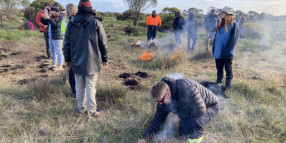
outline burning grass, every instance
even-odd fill
[[[140,55],[140,60],[143,61],[149,61],[153,59],[156,53],[154,52],[143,52],[141,56]]]

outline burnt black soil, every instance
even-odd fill
[[[120,74],[119,77],[120,78],[126,79],[127,78],[131,76],[131,74],[129,73],[122,73],[124,74]]]
[[[37,81],[37,80],[41,79],[48,78],[48,75],[39,75],[41,76],[37,76],[33,78],[20,80],[18,83],[18,84],[22,85]]]
[[[143,78],[148,78],[149,77],[147,73],[145,72],[138,71],[135,75],[140,77]]]
[[[9,55],[13,56],[20,55],[22,53],[20,52],[14,52]]]
[[[41,55],[43,56],[38,56],[36,57],[36,61],[40,61],[43,60],[48,59],[48,57]]]
[[[14,70],[23,69],[26,67],[22,65],[17,65],[15,66],[9,70]]]
[[[4,65],[0,66],[1,67],[7,68],[12,66],[10,65]]]
[[[10,70],[7,69],[0,69],[0,73],[6,73]]]
[[[253,80],[264,80],[262,78],[257,76],[254,76],[250,78]]]
[[[38,67],[41,68],[45,68],[50,64],[45,64],[43,63]]]
[[[9,56],[1,54],[0,53],[0,58],[7,58]]]
[[[42,69],[37,72],[41,73],[45,73],[48,72],[44,69]]]
[[[211,52],[206,51],[201,53],[196,54],[194,58],[193,59],[198,61],[202,61],[209,60],[213,59],[213,57],[211,53]]]
[[[124,82],[125,85],[130,86],[135,86],[139,85],[139,82],[137,80],[133,79],[129,80],[128,80]]]

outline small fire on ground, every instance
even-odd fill
[[[180,60],[180,59],[182,56],[183,50],[181,49],[182,50],[176,49],[175,48],[175,52],[172,56],[171,54],[171,58],[170,56],[171,60]]]
[[[140,58],[140,60],[145,61],[149,61],[153,59],[156,53],[154,52],[145,52],[147,51],[143,52]]]

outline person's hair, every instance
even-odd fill
[[[78,8],[73,4],[69,4],[67,5],[66,6],[66,12],[67,18],[69,18],[74,15],[76,15],[76,12],[77,14]]]
[[[225,19],[224,17],[225,21],[225,30],[227,33],[229,29],[229,25],[234,23],[235,19],[235,15],[226,14]]]
[[[58,22],[60,18],[60,12],[55,12],[55,15],[52,16],[52,19],[56,22]]]
[[[165,82],[161,81],[159,81],[155,83],[152,88],[151,93],[152,98],[154,99],[160,97],[163,93],[164,95],[164,91],[165,93],[168,88],[169,88],[168,86]]]

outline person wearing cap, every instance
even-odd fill
[[[243,26],[245,21],[243,16],[242,13],[239,13],[239,16],[236,20],[236,22],[239,28],[239,34],[241,39],[243,39],[243,30],[244,26]]]
[[[172,120],[174,125],[179,127],[179,136],[188,137],[188,143],[200,143],[203,138],[203,133],[205,125],[212,121],[215,118],[219,111],[218,103],[219,101],[217,97],[212,92],[195,81],[187,79],[174,79],[169,77],[165,77],[160,81],[156,82],[153,86],[151,90],[151,96],[154,101],[157,102],[157,109],[154,117],[149,126],[144,133],[144,139],[139,140],[138,143],[144,143],[148,140],[152,138],[156,132],[162,128],[166,120],[169,113],[173,113]]]
[[[91,2],[88,0],[80,0],[78,7],[78,11],[76,15],[71,17],[67,25],[64,41],[64,52],[66,64],[69,69],[72,67],[72,69],[75,75],[76,85],[76,96],[77,108],[80,114],[87,113],[89,116],[96,117],[100,116],[101,111],[97,109],[96,98],[95,100],[96,91],[95,86],[97,81],[98,75],[101,69],[101,63],[104,67],[108,64],[107,47],[107,39],[105,31],[102,24],[100,20],[98,20],[96,15],[92,9]]]
[[[51,10],[52,15],[45,15],[44,19],[46,19],[50,25],[49,26],[49,32],[51,37],[50,40],[50,44],[53,54],[53,60],[51,65],[48,66],[51,68],[53,68],[54,71],[62,71],[63,69],[64,60],[62,48],[63,40],[63,35],[61,31],[61,26],[63,19],[63,18],[60,14],[60,13],[59,9],[52,7]],[[58,65],[56,65],[56,64],[58,60]]]
[[[194,49],[197,39],[197,35],[198,23],[196,19],[195,20],[194,15],[193,13],[189,13],[189,17],[187,21],[186,22],[185,29],[186,27],[187,37],[187,46],[189,51],[194,51]],[[191,41],[192,39],[192,46],[190,45]]]
[[[44,14],[45,13],[49,13],[51,9],[51,7],[50,3],[46,2],[48,3],[45,3],[44,8],[37,13],[35,23],[36,21],[37,26],[39,27],[39,31],[43,33],[44,35],[46,46],[46,53],[48,58],[51,58],[51,53],[49,45],[49,40],[48,31],[47,33],[48,26],[47,24],[43,24],[41,20],[43,18]]]
[[[180,14],[180,12],[176,12],[175,14],[175,18],[173,24],[173,28],[175,37],[176,43],[180,48],[181,46],[181,37],[184,29],[185,21],[184,16],[183,18]]]
[[[147,37],[147,42],[151,41],[149,40],[154,40],[156,37],[156,35],[158,27],[160,27],[162,23],[161,24],[161,19],[159,15],[157,15],[155,10],[153,10],[151,16],[150,14],[146,20],[146,23],[148,28]]]
[[[230,7],[227,6],[222,9],[221,16],[221,21],[219,25],[218,24],[218,29],[216,33],[213,45],[213,49],[212,50],[215,60],[217,72],[217,83],[222,83],[223,78],[224,74],[223,68],[225,68],[226,74],[225,90],[229,90],[231,87],[231,81],[233,77],[232,66],[232,62],[234,58],[236,48],[239,36],[239,30],[237,25],[235,22],[234,10]]]
[[[209,14],[205,17],[203,24],[206,30],[206,38],[205,45],[207,52],[209,48],[209,44],[211,40],[212,42],[214,39],[217,27],[217,26],[220,22],[220,19],[218,15],[216,14],[215,9],[212,9]]]

